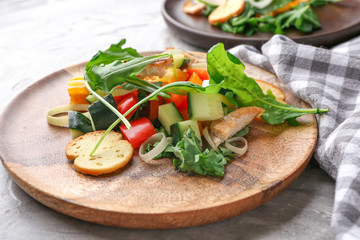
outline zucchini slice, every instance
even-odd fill
[[[73,139],[78,137],[86,133],[94,131],[93,130],[91,120],[88,118],[83,114],[79,112],[73,111],[69,111],[68,114],[69,124],[69,128]]]
[[[95,129],[93,130],[105,130],[113,123],[118,119],[118,116],[114,113],[100,101],[99,100],[95,102],[89,107],[89,111]],[[117,106],[113,97],[110,93],[109,95],[105,96],[104,99],[105,100],[110,103],[113,107],[117,108]]]

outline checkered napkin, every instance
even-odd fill
[[[263,45],[260,52],[252,46],[240,45],[229,50],[243,61],[256,65],[276,74],[283,83],[291,90],[314,108],[331,108],[329,113],[318,116],[319,130],[319,139],[314,155],[320,165],[336,182],[335,204],[332,221],[332,230],[336,240],[360,239],[360,37],[337,46],[330,50],[298,44],[284,36],[276,35]]]

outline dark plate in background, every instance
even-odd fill
[[[258,48],[264,43],[271,38],[272,34],[264,33],[258,33],[250,37],[240,34],[236,34],[226,33],[217,28],[210,25],[206,17],[200,15],[196,16],[187,15],[183,11],[182,6],[186,0],[165,0],[162,9],[162,14],[169,27],[183,40],[191,44],[202,48],[207,49],[219,42],[224,43],[226,48],[229,48],[239,44],[250,44]],[[330,47],[347,40],[360,34],[360,0],[345,0],[335,4],[329,4],[323,7],[319,7],[315,9],[321,23],[322,28],[310,34],[303,34],[294,30],[288,30],[285,34],[296,42],[318,46]]]

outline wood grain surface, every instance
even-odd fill
[[[170,159],[154,160],[149,164],[141,161],[136,153],[127,166],[114,173],[98,177],[86,176],[75,171],[71,162],[65,158],[64,148],[71,139],[68,129],[47,125],[45,114],[50,108],[68,103],[66,84],[71,77],[82,75],[84,62],[51,74],[32,85],[15,98],[0,117],[0,155],[4,166],[15,182],[26,192],[41,203],[60,212],[83,220],[101,224],[128,228],[163,229],[195,226],[223,220],[253,209],[274,198],[289,186],[303,171],[311,156],[317,140],[317,127],[315,118],[312,114],[298,118],[300,125],[296,127],[285,124],[272,126],[260,121],[251,124],[252,129],[248,135],[249,149],[246,155],[241,158],[237,157],[226,166],[226,173],[223,178],[193,175],[176,172]],[[302,107],[309,106],[282,87],[275,76],[254,66],[247,65],[246,70],[250,76],[277,84],[286,91],[288,103]]]

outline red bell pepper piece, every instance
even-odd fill
[[[132,129],[128,129],[125,125],[121,125],[120,128],[122,134],[126,140],[130,142],[134,149],[138,148],[143,142],[151,136],[156,133],[156,132],[151,122],[145,117],[141,117],[129,123],[132,125]]]
[[[137,103],[138,103],[138,98],[136,93],[129,93],[119,102],[117,106],[118,110],[121,114],[125,114],[129,109]],[[131,113],[126,116],[126,120],[127,118],[129,120],[134,113],[135,113],[138,108],[135,108]]]
[[[136,90],[136,91],[128,93],[128,94],[117,96],[113,96],[116,104],[119,104],[121,100],[122,100],[127,97],[134,94],[137,96],[138,92],[138,90]]]
[[[158,118],[158,109],[160,105],[164,104],[165,101],[163,97],[158,96],[158,99],[160,100],[150,100],[149,103],[149,113],[148,117],[151,122]]]
[[[187,110],[188,101],[187,100],[187,95],[178,95],[170,93],[171,97],[171,98],[166,99],[165,102],[168,103],[173,102],[179,111],[181,112],[185,110]]]
[[[184,120],[189,120],[189,114],[187,109],[184,110],[179,113],[182,115],[182,116]]]

